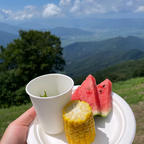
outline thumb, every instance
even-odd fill
[[[19,117],[14,121],[14,123],[19,125],[26,126],[28,127],[32,122],[34,119],[36,115],[36,113],[34,107],[32,107],[25,112]]]

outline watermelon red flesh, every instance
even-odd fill
[[[74,100],[80,100],[80,94],[79,93],[80,89],[80,85],[74,92],[72,95],[71,99]]]
[[[74,100],[79,100],[87,102],[91,106],[93,113],[93,115],[97,115],[100,114],[100,104],[98,95],[98,91],[97,91],[95,78],[91,75],[89,75],[86,79],[81,85],[81,86],[78,87],[73,94],[71,99]]]
[[[106,117],[108,115],[112,108],[112,84],[110,80],[108,79],[105,80],[98,85],[97,86],[99,98],[100,103],[101,115],[102,116]]]

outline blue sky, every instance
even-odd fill
[[[0,8],[11,9],[15,10],[19,10],[23,8],[24,8],[24,6],[30,5],[39,6],[46,5],[44,4],[51,3],[56,3],[59,1],[57,0],[0,0]]]
[[[106,16],[113,17],[136,17],[134,18],[140,17],[144,17],[144,0],[0,0],[0,21],[4,21],[2,22],[9,21],[23,21],[35,19],[63,18],[70,17],[74,17],[78,18],[85,17],[92,17],[90,16],[97,17],[108,17]]]

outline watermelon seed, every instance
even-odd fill
[[[102,93],[102,90],[99,90],[100,93]]]
[[[105,86],[106,85],[103,85],[103,89]]]

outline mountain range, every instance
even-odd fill
[[[49,30],[53,33],[51,34],[54,34],[59,37],[65,38],[69,37],[73,38],[71,37],[75,37],[84,36],[82,37],[87,36],[92,36],[93,34],[93,32],[88,31],[77,28],[68,27],[70,28],[66,27],[56,27],[52,29]]]
[[[75,18],[69,17],[66,18],[62,17],[64,18],[51,19],[53,18],[45,19],[41,20],[41,21],[34,19],[32,21],[28,21],[21,23],[17,24],[18,27],[26,28],[27,29],[31,28],[38,29],[51,29],[57,27],[71,27],[81,29],[85,29],[93,31],[96,29],[130,29],[128,28],[135,29],[143,29],[144,27],[143,22],[144,24],[144,19],[142,18],[93,18],[95,17]]]
[[[144,57],[144,39],[132,36],[127,36],[129,37],[118,37],[105,40],[101,41],[87,42],[80,42],[69,45],[65,47],[64,48],[64,57],[66,61],[66,65],[65,69],[66,73],[73,77],[77,77],[91,73],[102,70],[110,66],[124,62],[130,60],[136,60],[141,58]]]
[[[61,41],[62,41],[62,45],[70,44],[70,43],[80,40],[90,39],[94,34],[94,33],[89,31],[78,28],[68,27],[55,27],[50,29],[50,28],[37,29],[28,27],[20,26],[16,26],[8,24],[2,23],[0,21],[0,45],[4,45],[5,46],[14,39],[18,37],[18,31],[21,30],[28,30],[33,29],[43,31],[49,31],[53,34],[59,37],[60,37]]]
[[[78,19],[73,20],[70,18],[66,20],[64,19],[59,19],[55,20],[51,19],[43,21],[38,21],[34,20],[32,21],[28,21],[24,23],[15,24],[15,25],[10,23],[8,24],[0,22],[0,31],[7,32],[9,33],[18,35],[18,31],[22,29],[23,30],[31,30],[29,29],[39,30],[50,31],[61,39],[62,43],[62,47],[76,42],[83,41],[81,42],[88,41],[94,41],[103,40],[119,36],[121,36],[125,37],[130,35],[139,37],[144,38],[144,27],[143,22],[144,24],[144,19],[134,18],[135,19],[122,18],[124,19],[117,18],[119,19],[108,19],[104,18],[102,19],[90,18],[82,19],[84,18]]]
[[[3,45],[4,47],[9,43],[13,41],[14,39],[18,38],[18,35],[16,34],[11,33],[3,31],[0,30],[0,45]]]
[[[11,33],[17,35],[18,35],[18,32],[21,28],[18,26],[16,26],[14,25],[1,22],[0,23],[0,31]]]
[[[121,20],[123,19],[114,21],[112,20],[104,20],[96,21],[90,25],[90,20],[85,23],[81,24],[82,28],[69,27],[59,27],[43,29],[44,30],[49,30],[53,34],[57,35],[62,41],[62,45],[64,42],[68,44],[64,48],[63,52],[66,63],[65,70],[67,74],[73,77],[79,77],[91,73],[95,73],[102,70],[114,65],[119,64],[131,60],[136,60],[140,59],[144,57],[144,39],[139,37],[133,36],[127,36],[129,29],[134,29],[132,32],[137,35],[141,35],[138,31],[134,31],[138,28],[141,32],[144,37],[143,28],[142,24],[143,20]],[[19,26],[15,26],[7,24],[0,23],[0,45],[6,46],[10,42],[17,38],[18,38],[18,30],[23,29]],[[111,37],[114,36],[113,38],[108,38],[104,40],[98,39],[101,37]],[[83,29],[87,23],[89,24],[89,28]],[[122,35],[124,34],[126,36],[115,36],[119,34]],[[125,31],[121,31],[121,29],[125,29]],[[126,21],[128,23],[122,23]],[[108,24],[104,26],[104,23]],[[80,42],[74,42],[76,41],[82,41]],[[93,32],[92,29],[90,29],[93,28]]]

